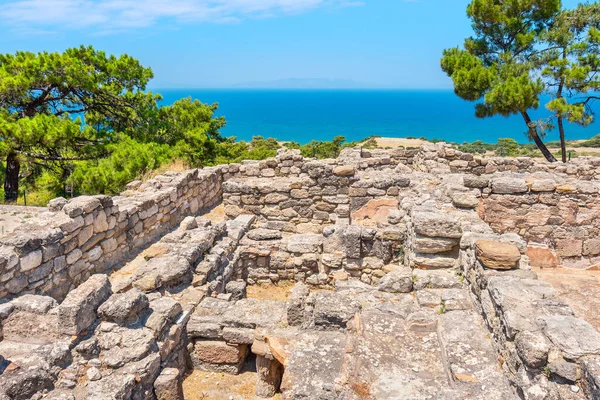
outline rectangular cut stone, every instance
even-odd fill
[[[97,318],[96,312],[101,303],[108,298],[111,293],[111,287],[107,275],[92,275],[88,280],[78,287],[70,292],[58,308],[59,328],[62,333],[70,335],[77,335],[81,332],[89,327]]]

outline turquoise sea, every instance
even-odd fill
[[[349,142],[373,135],[388,137],[423,137],[461,143],[481,140],[494,144],[499,138],[512,138],[521,143],[527,143],[526,128],[520,116],[479,119],[474,116],[474,105],[459,98],[450,90],[339,90],[207,89],[155,89],[164,96],[163,104],[169,104],[180,98],[190,96],[206,103],[219,102],[218,114],[226,117],[227,125],[222,131],[223,136],[234,136],[239,139],[248,140],[257,135],[287,141],[292,140],[303,143],[313,140],[329,140],[338,135],[345,136]],[[567,139],[586,139],[600,133],[600,122],[585,128],[567,124]],[[548,114],[543,107],[532,113],[533,117],[540,118]],[[549,132],[546,140],[558,140],[558,132]],[[600,111],[600,102],[596,102],[595,109]]]

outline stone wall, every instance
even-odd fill
[[[510,232],[517,233],[531,243],[531,249],[528,253],[533,259],[533,264],[537,266],[556,266],[560,261],[564,265],[583,267],[589,267],[600,262],[600,190],[600,183],[596,181],[581,181],[543,173],[537,173],[529,175],[497,174],[490,177],[482,176],[477,179],[465,178],[465,185],[478,188],[482,191],[481,203],[479,210],[480,217],[499,233]],[[537,244],[545,245],[550,249],[555,249],[557,258],[553,261],[553,253],[549,250],[538,250]]]
[[[375,162],[369,163],[359,159],[344,158],[339,160],[303,160],[297,152],[286,152],[275,158],[253,164],[237,165],[229,165],[225,175],[229,178],[223,185],[223,200],[226,214],[232,218],[245,212],[255,214],[264,220],[281,222],[281,230],[302,233],[319,233],[323,226],[341,221],[362,220],[371,217],[370,212],[376,213],[379,207],[397,207],[399,192],[410,185],[410,178],[390,168],[394,167],[389,156],[382,158],[366,158]],[[370,210],[362,209],[372,201]]]
[[[241,214],[253,214],[262,228],[290,234],[322,234],[325,227],[335,225],[341,229],[351,223],[376,229],[378,234],[403,245],[407,223],[399,223],[407,212],[402,204],[409,194],[414,199],[435,188],[437,178],[462,173],[465,188],[452,199],[456,207],[470,208],[479,202],[480,217],[496,231],[518,233],[533,244],[530,256],[573,264],[589,266],[600,261],[600,244],[597,239],[600,229],[599,183],[600,158],[579,158],[566,165],[544,163],[528,158],[486,158],[458,152],[443,143],[423,145],[420,150],[367,150],[359,148],[345,148],[337,159],[324,160],[304,159],[298,151],[281,152],[274,158],[177,173],[168,173],[145,183],[133,182],[120,197],[96,196],[52,201],[48,212],[39,215],[16,231],[0,239],[0,298],[23,293],[49,294],[59,299],[94,273],[101,272],[157,239],[188,215],[194,215],[223,201],[226,215],[232,219]],[[416,256],[417,264],[432,256]],[[447,262],[457,259],[453,253]],[[546,246],[539,250],[535,243]],[[512,174],[515,169],[524,175]]]
[[[115,263],[128,257],[149,243],[156,240],[188,215],[194,215],[200,210],[212,207],[221,201],[221,171],[208,169],[164,174],[146,182],[132,182],[121,196],[81,196],[71,200],[55,199],[50,203],[48,212],[0,239],[0,299],[11,295],[31,293],[49,295],[60,300],[71,290],[95,273],[104,272]]]
[[[513,386],[518,389],[521,397],[527,399],[547,399],[574,398],[579,389],[573,385],[579,381],[588,398],[597,399],[597,366],[600,349],[600,334],[588,322],[576,317],[570,306],[560,300],[558,294],[549,283],[538,280],[535,274],[526,269],[513,269],[520,258],[525,260],[526,244],[513,235],[498,236],[467,233],[461,241],[461,270],[471,289],[474,304],[488,327],[501,358],[502,366]]]
[[[565,164],[559,162],[555,163],[550,163],[530,157],[490,157],[461,152],[452,148],[447,143],[423,144],[415,157],[412,166],[415,170],[436,173],[464,173],[477,175],[490,174],[497,172],[544,172],[567,175],[582,180],[600,180],[600,157],[582,157],[576,158]]]

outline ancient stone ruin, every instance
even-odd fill
[[[600,333],[561,299],[551,284],[537,278],[534,268],[566,267],[591,270],[600,264],[600,159],[580,158],[566,165],[541,163],[529,158],[483,158],[461,153],[440,142],[412,150],[345,149],[337,160],[305,159],[296,151],[281,152],[276,158],[161,175],[146,182],[132,182],[119,197],[89,196],[51,201],[48,208],[0,239],[0,399],[183,399],[183,379],[192,371],[237,375],[250,361],[255,367],[255,398],[318,399],[600,399]],[[256,287],[267,290],[294,285],[286,299],[249,296]],[[232,398],[225,389],[209,398]]]

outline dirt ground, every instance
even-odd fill
[[[588,270],[578,270],[561,268],[551,269],[545,269],[533,268],[540,279],[549,283],[554,287],[558,294],[560,299],[566,302],[573,310],[577,316],[586,320],[598,330],[600,330],[600,314],[598,311],[600,308],[600,271]]]
[[[186,377],[183,382],[184,396],[185,400],[248,400],[261,399],[254,395],[256,379],[255,361],[254,357],[249,357],[242,371],[239,375],[233,375],[222,373],[196,370]],[[277,400],[281,399],[280,394],[276,394],[271,400]]]
[[[407,148],[411,147],[416,148],[420,147],[422,144],[428,142],[425,140],[418,139],[396,138],[389,138],[381,137],[375,139],[379,147],[384,148],[389,147],[394,148],[403,147]]]
[[[26,223],[38,213],[46,210],[46,208],[40,207],[11,206],[4,205],[0,205],[0,236],[7,234],[13,231],[22,224]]]
[[[291,290],[296,282],[288,281],[282,281],[277,284],[259,285],[249,285],[247,288],[247,297],[250,298],[262,300],[267,300],[286,301],[289,299]]]
[[[227,220],[224,210],[224,205],[225,204],[221,203],[220,204],[212,209],[207,213],[202,215],[202,217],[207,219],[214,223],[218,223],[223,222]]]

